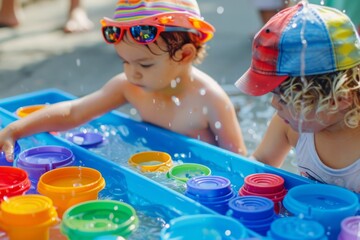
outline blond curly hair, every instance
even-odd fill
[[[360,65],[359,65],[349,69],[326,74],[296,77],[290,77],[279,86],[281,100],[285,102],[289,106],[293,106],[293,116],[300,116],[305,120],[314,120],[309,118],[309,113],[315,110],[315,119],[321,122],[318,114],[322,112],[333,113],[339,111],[339,102],[343,99],[348,99],[352,101],[351,106],[345,110],[344,123],[351,128],[355,128],[359,126],[360,122]]]

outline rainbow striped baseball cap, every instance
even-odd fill
[[[189,28],[194,29],[201,33],[203,42],[210,40],[213,36],[215,29],[213,26],[204,20],[200,13],[200,9],[196,0],[118,0],[113,18],[117,23],[132,24],[151,24],[151,23]]]
[[[296,5],[285,9],[273,16],[254,37],[252,48],[252,60],[250,68],[236,81],[235,86],[248,95],[258,96],[263,95],[273,90],[289,77],[324,74],[348,69],[360,64],[360,40],[356,28],[347,15],[336,9],[319,5],[309,4],[306,2],[301,2]]]

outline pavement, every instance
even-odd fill
[[[112,16],[116,0],[82,0],[90,18],[94,21],[95,27],[91,32],[68,34],[63,33],[62,27],[66,19],[69,0],[32,0],[23,8],[22,21],[21,25],[15,29],[0,28],[0,98],[3,98],[47,88],[57,88],[78,96],[83,96],[98,89],[114,75],[122,71],[122,66],[112,46],[104,43],[100,31],[100,25],[99,20],[104,16]],[[249,0],[198,0],[204,18],[215,26],[217,30],[214,38],[209,44],[208,55],[204,62],[198,67],[212,76],[223,86],[230,95],[239,94],[232,85],[236,80],[248,67],[250,63],[251,47],[251,37],[261,25],[256,11]]]

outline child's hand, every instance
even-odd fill
[[[9,136],[5,136],[7,135],[6,132],[2,131],[0,133],[0,148],[5,154],[6,160],[10,162],[13,162],[14,158],[14,144],[15,142],[13,138]]]

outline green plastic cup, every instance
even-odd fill
[[[135,209],[130,205],[123,202],[111,200],[94,200],[78,204],[66,210],[63,216],[61,224],[61,232],[68,237],[69,240],[81,240],[85,239],[89,240],[93,240],[100,236],[109,235],[113,235],[120,236],[125,238],[129,236],[138,226],[139,221]]]
[[[211,169],[204,165],[193,163],[184,163],[184,164],[173,166],[169,171],[167,175],[170,178],[178,180],[183,182],[187,182],[190,179],[194,177],[201,176],[209,176],[211,173]]]

